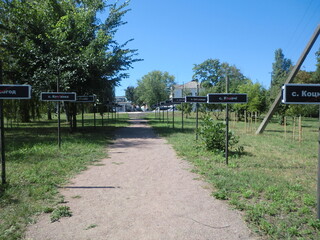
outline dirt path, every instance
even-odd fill
[[[37,223],[28,229],[26,239],[55,240],[175,240],[250,239],[254,239],[238,213],[229,209],[225,203],[210,196],[210,191],[202,181],[197,180],[198,176],[190,172],[190,167],[187,162],[178,158],[171,147],[164,139],[158,138],[144,120],[131,120],[131,126],[117,131],[117,138],[114,144],[110,146],[108,158],[103,160],[99,166],[93,166],[76,177],[61,192],[65,197],[66,203],[71,209],[73,216],[68,218],[63,218],[58,222],[50,223],[49,215],[42,215]]]

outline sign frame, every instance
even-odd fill
[[[76,92],[41,92],[40,97],[41,101],[49,101],[56,102],[65,101],[72,102],[76,102],[77,95]],[[67,100],[61,99],[43,99],[43,95],[45,94],[50,95],[48,94],[55,95],[67,95],[74,96],[74,100],[65,99]]]
[[[76,102],[81,103],[92,103],[96,102],[97,98],[97,96],[95,95],[85,95],[83,96],[76,96]],[[92,100],[78,100],[82,98],[92,98]]]
[[[245,93],[211,93],[207,94],[207,96],[208,100],[207,101],[208,104],[234,104],[238,103],[240,104],[244,104],[248,102],[248,95]],[[230,100],[225,101],[221,99],[221,101],[220,98],[222,97],[230,97],[228,98],[237,97],[245,97],[245,101],[228,101]],[[210,96],[214,96],[219,97],[219,99],[220,101],[210,101]]]
[[[31,85],[13,84],[1,84],[0,87],[0,99],[6,100],[4,99],[31,99],[31,89],[32,89]],[[27,96],[20,96],[14,97],[16,96],[10,97],[11,96],[7,97],[1,96],[1,93],[6,90],[2,90],[2,88],[19,88],[17,89],[12,89],[13,91],[17,91],[20,87],[20,91],[22,87],[23,90],[27,90]]]
[[[172,104],[178,104],[185,103],[185,97],[183,98],[174,98],[170,99],[172,100]]]
[[[208,97],[206,96],[186,96],[185,98],[185,102],[188,103],[207,103],[208,99]],[[205,100],[206,101],[201,101],[201,99]]]
[[[284,104],[313,104],[315,105],[320,104],[320,84],[284,84],[282,87],[282,101],[280,101]],[[318,91],[314,91],[314,92],[316,96],[312,96],[311,92],[311,96],[301,96],[301,94],[303,95],[303,91],[307,91],[306,88],[318,88]],[[312,99],[317,100],[319,101],[298,101],[303,98],[305,98],[305,100]],[[298,100],[296,101],[291,100],[290,97],[293,98],[298,98]],[[290,95],[291,92],[291,96],[288,97],[288,93]],[[305,89],[302,88],[304,87]]]

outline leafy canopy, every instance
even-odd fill
[[[150,106],[162,101],[168,100],[169,98],[171,89],[174,84],[174,76],[171,75],[167,72],[156,71],[152,71],[142,77],[137,83],[138,85],[135,91],[137,99],[137,101],[141,104],[146,104]]]

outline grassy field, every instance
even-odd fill
[[[213,187],[213,196],[219,199],[226,200],[232,207],[242,211],[251,229],[267,239],[320,239],[320,222],[316,218],[317,161],[318,147],[318,119],[302,119],[302,141],[298,142],[298,129],[293,130],[293,120],[289,117],[285,134],[283,126],[279,125],[276,119],[270,123],[263,135],[255,135],[254,131],[258,126],[259,122],[246,127],[244,122],[230,121],[230,128],[240,139],[240,145],[244,146],[245,152],[240,156],[234,153],[229,159],[229,165],[226,166],[224,156],[214,154],[205,150],[200,140],[196,141],[195,132],[195,121],[194,116],[184,120],[184,128],[182,129],[181,115],[175,117],[175,128],[173,129],[171,112],[168,120],[166,115],[160,115],[161,119],[153,113],[148,117],[151,124],[161,136],[166,137],[176,150],[180,156],[195,164],[195,171],[203,176],[205,180],[211,183]],[[295,131],[295,137],[292,136]]]
[[[172,123],[172,112],[161,114],[161,119],[153,113],[148,117],[152,126],[173,145],[180,156],[195,164],[195,172],[202,175],[213,187],[213,196],[226,201],[233,207],[243,212],[246,220],[254,231],[267,239],[320,239],[320,223],[316,218],[316,200],[318,136],[318,128],[319,124],[317,119],[303,119],[302,124],[303,128],[302,141],[298,141],[297,128],[293,139],[293,126],[292,119],[288,119],[287,134],[284,133],[284,127],[278,124],[276,118],[267,128],[264,134],[258,136],[253,133],[258,123],[246,127],[243,122],[230,121],[230,129],[240,136],[240,145],[244,146],[245,152],[241,155],[234,154],[229,157],[229,166],[226,166],[224,157],[205,150],[200,139],[196,142],[195,131],[195,120],[194,116],[184,119],[184,126],[182,130],[181,116],[176,112],[174,130]],[[36,215],[45,212],[50,212],[53,221],[61,216],[71,214],[67,208],[57,204],[65,201],[58,193],[59,187],[68,181],[72,176],[89,166],[97,164],[100,159],[106,156],[105,147],[111,143],[113,131],[118,127],[126,125],[127,115],[122,115],[116,122],[105,114],[103,125],[101,116],[97,114],[96,127],[93,127],[93,115],[86,114],[83,128],[80,114],[78,118],[78,131],[70,133],[64,119],[62,123],[62,145],[59,151],[57,143],[57,120],[32,122],[28,124],[6,124],[5,136],[6,141],[7,175],[8,185],[0,187],[0,239],[21,239],[26,225],[35,221]]]
[[[7,183],[4,187],[0,185],[0,240],[6,240],[21,239],[25,230],[27,224],[34,222],[36,215],[45,212],[51,212],[51,218],[53,221],[57,219],[61,216],[71,214],[65,206],[58,207],[58,203],[63,203],[63,198],[58,193],[59,187],[65,183],[73,176],[83,170],[89,165],[96,165],[102,158],[106,157],[105,147],[112,142],[114,129],[127,125],[127,115],[121,115],[116,121],[109,116],[105,115],[103,122],[100,114],[96,114],[96,128],[94,125],[93,114],[85,114],[84,119],[84,127],[82,127],[82,122],[81,115],[78,116],[78,130],[73,133],[70,133],[68,126],[62,115],[61,133],[62,143],[59,151],[57,140],[57,119],[50,121],[39,121],[26,124],[21,124],[11,123],[6,124],[5,134],[7,175]]]

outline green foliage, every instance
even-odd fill
[[[132,86],[128,86],[125,90],[125,97],[128,99],[126,100],[133,102],[131,103],[136,103],[136,101],[135,88]]]
[[[226,77],[228,77],[229,83],[229,93],[239,93],[240,86],[252,85],[252,82],[242,74],[240,70],[234,65],[230,65],[226,62],[222,63],[217,59],[208,59],[200,64],[195,64],[193,68],[194,74],[193,79],[201,83],[201,90],[200,95],[204,96],[209,93],[222,93],[226,92]],[[204,112],[209,109],[210,110],[214,110],[213,112],[218,120],[220,116],[220,112],[224,109],[224,105],[220,104],[202,104],[201,108]],[[234,108],[230,105],[230,109]]]
[[[125,1],[122,5],[118,3],[106,5],[104,0],[85,1],[87,0],[75,1],[64,0],[60,1],[44,0],[40,4],[36,1],[24,1],[14,0],[12,1],[0,1],[0,57],[4,64],[4,83],[30,84],[33,88],[33,97],[31,103],[17,109],[23,120],[29,120],[28,114],[32,113],[32,106],[42,104],[37,100],[40,92],[47,91],[57,91],[57,82],[61,91],[73,91],[80,95],[96,94],[101,102],[113,100],[114,88],[122,78],[129,77],[124,71],[128,70],[135,61],[136,51],[125,47],[131,40],[124,43],[118,43],[115,39],[115,34],[120,26],[126,23],[122,21],[123,16],[129,11],[128,7],[129,1]],[[104,10],[109,14],[104,24],[97,19],[97,12]]]
[[[285,81],[288,74],[292,67],[292,61],[289,59],[285,58],[282,49],[277,49],[275,52],[275,61],[272,65],[271,85],[270,90],[270,97],[271,101],[273,101],[279,93],[282,85]]]
[[[227,167],[224,163],[224,158],[219,154],[214,154],[202,147],[199,142],[195,143],[194,129],[195,119],[191,117],[183,132],[176,129],[168,128],[166,124],[159,121],[150,121],[160,135],[166,137],[169,143],[173,145],[179,156],[192,162],[195,167],[193,172],[201,175],[207,182],[211,183],[214,190],[213,195],[217,198],[225,200],[233,207],[241,211],[252,230],[260,235],[262,239],[320,239],[320,221],[316,219],[316,199],[317,155],[318,150],[316,142],[318,131],[318,119],[304,119],[303,142],[293,142],[291,137],[285,138],[283,127],[271,122],[263,135],[254,135],[246,133],[243,121],[231,124],[233,130],[240,135],[239,143],[247,148],[240,158],[231,158]]]
[[[292,61],[289,59],[285,58],[282,49],[277,49],[275,52],[275,61],[272,65],[272,70],[270,91],[270,95],[269,100],[271,105],[272,104],[281,90],[282,85],[284,84],[287,77],[292,67]],[[277,107],[277,113],[282,117],[280,120],[281,125],[283,121],[283,118],[288,107],[288,105],[282,104]]]
[[[183,103],[181,104],[180,104],[176,106],[178,110],[180,110],[184,112],[184,115],[185,113],[187,117],[189,117],[192,111],[192,104],[188,103]]]
[[[142,79],[138,80],[138,85],[135,90],[135,93],[137,97],[137,101],[140,105],[145,104],[149,106],[151,106],[158,103],[159,102],[167,100],[169,98],[170,92],[171,89],[174,84],[174,76],[171,75],[167,72],[156,71],[152,71],[142,77]]]
[[[58,206],[51,214],[50,218],[51,222],[54,222],[59,220],[60,218],[65,217],[70,217],[72,216],[72,212],[70,211],[70,207],[66,206]]]
[[[232,107],[234,111],[237,111],[239,117],[243,115],[244,115],[244,111],[251,112],[257,112],[261,113],[265,111],[267,107],[267,91],[258,83],[253,84],[250,79],[248,82],[239,86],[238,87],[238,92],[241,93],[246,93],[248,97],[248,103],[246,104],[233,104],[233,107]]]
[[[7,180],[8,184],[4,186],[0,185],[0,239],[7,240],[23,239],[23,232],[28,224],[34,223],[36,215],[44,212],[49,213],[55,211],[60,214],[68,213],[62,209],[57,210],[57,204],[63,203],[58,194],[58,186],[62,186],[73,176],[81,171],[85,170],[88,165],[95,164],[101,159],[106,157],[105,146],[111,142],[112,136],[115,126],[121,127],[127,125],[125,115],[120,115],[116,122],[111,119],[103,121],[109,127],[102,127],[101,118],[96,117],[96,127],[94,128],[94,118],[93,114],[85,114],[85,127],[78,132],[70,133],[66,127],[62,124],[61,130],[62,142],[61,149],[57,147],[56,119],[49,121],[35,122],[24,124],[20,124],[20,127],[6,129],[5,133],[6,143],[6,154]],[[64,114],[61,117],[63,123],[66,120]]]
[[[95,228],[99,225],[96,224],[90,224],[89,226],[84,229],[87,230]]]
[[[202,123],[199,129],[198,133],[202,142],[205,146],[207,150],[211,151],[220,152],[225,152],[226,126],[224,123],[214,121],[209,115],[205,115],[202,120]],[[230,130],[229,133],[229,146],[231,150],[239,141],[239,137],[236,137]],[[238,148],[239,151],[242,148]]]
[[[314,83],[320,83],[320,47],[319,49],[316,53],[317,59],[317,65],[316,63],[317,68],[313,75],[312,74],[312,79]]]
[[[221,93],[226,91],[226,75],[229,79],[229,92],[232,93],[236,92],[238,86],[247,82],[247,80],[245,77],[236,66],[232,66],[227,63],[222,63],[217,59],[208,59],[200,64],[195,64],[193,68],[194,73],[193,78],[201,83],[201,88],[212,88],[212,93]]]

